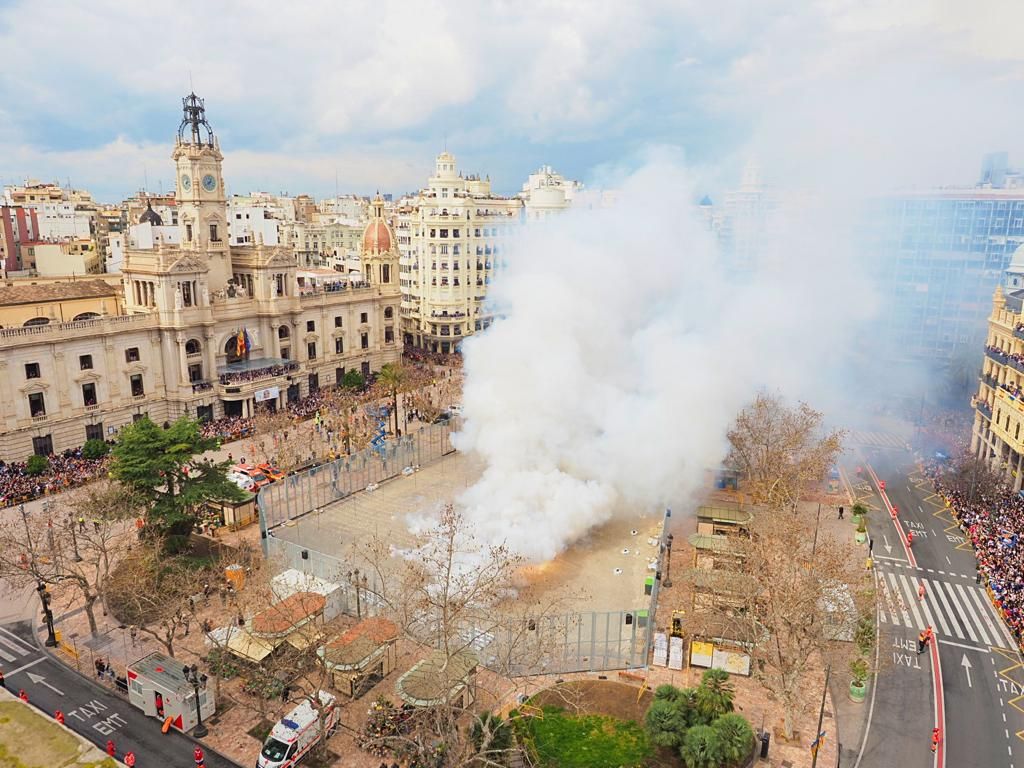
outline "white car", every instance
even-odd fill
[[[232,482],[243,490],[252,492],[255,488],[255,481],[250,477],[244,474],[236,472],[229,472],[226,476],[228,480]]]

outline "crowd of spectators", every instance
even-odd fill
[[[30,475],[24,462],[0,462],[0,507],[6,507],[25,502],[44,495],[63,491],[90,481],[106,473],[108,461],[106,457],[99,459],[85,459],[80,448],[48,456],[48,466],[46,471],[36,476]]]
[[[1020,646],[1024,638],[1024,547],[1019,546],[1024,538],[1024,498],[1008,489],[993,491],[976,490],[973,500],[968,495],[945,484],[938,464],[934,464],[926,468],[926,473],[933,478],[937,490],[949,502],[952,513],[972,543],[976,555],[980,580],[989,587],[996,605]]]
[[[272,376],[280,376],[298,369],[298,364],[294,362],[288,362],[290,363],[267,366],[243,371],[235,371],[224,373],[219,375],[220,384],[234,384],[252,381]]]
[[[985,348],[987,354],[1003,364],[1011,364],[1018,368],[1024,367],[1024,354],[1008,352],[996,346],[989,345]]]

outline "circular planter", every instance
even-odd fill
[[[867,539],[867,533],[858,531],[855,534],[855,542],[858,544],[864,544]]]
[[[851,682],[849,689],[849,698],[856,703],[861,703],[865,700],[867,687],[867,681],[859,685],[855,682]]]
[[[855,526],[859,526],[860,522],[865,516],[856,514],[851,517],[852,522]]]

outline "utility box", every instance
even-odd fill
[[[194,686],[185,677],[185,665],[178,661],[161,653],[156,652],[148,655],[128,666],[127,671],[129,702],[148,715],[163,722],[169,719],[171,727],[183,732],[191,730],[198,723]],[[202,686],[199,691],[199,699],[203,720],[215,714],[215,704],[212,689]]]

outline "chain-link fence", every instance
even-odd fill
[[[448,422],[425,426],[413,434],[386,441],[382,450],[368,448],[349,456],[290,475],[278,482],[261,489],[258,496],[261,535],[266,542],[267,532],[277,526],[346,497],[369,486],[397,476],[407,467],[423,465],[440,458],[454,450],[450,442],[451,428]]]

